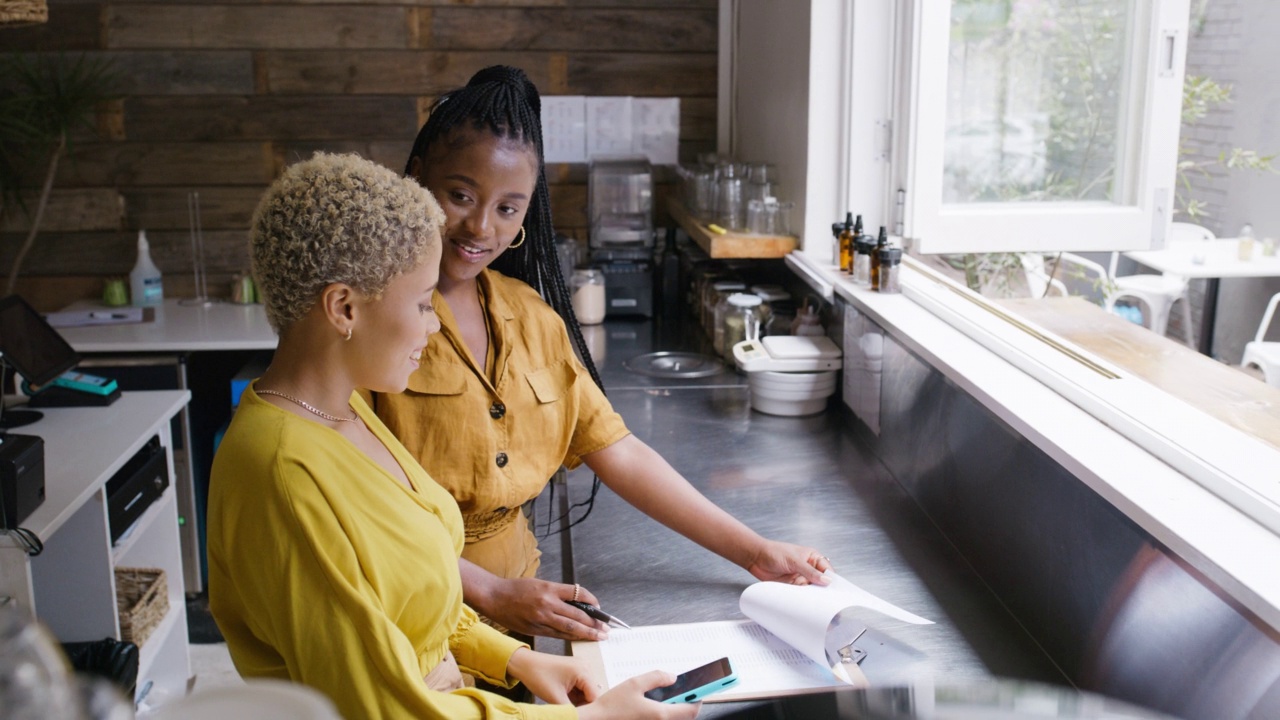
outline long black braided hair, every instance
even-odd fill
[[[428,119],[417,135],[404,172],[411,175],[415,159],[425,166],[430,150],[437,144],[452,146],[466,141],[466,137],[453,135],[454,129],[488,131],[498,138],[517,141],[533,147],[538,163],[536,186],[522,225],[527,239],[517,247],[510,247],[490,265],[507,276],[519,279],[533,287],[562,318],[581,359],[595,383],[604,391],[604,387],[572,307],[571,298],[557,255],[548,188],[545,173],[539,91],[523,71],[515,67],[495,65],[483,69],[474,74],[465,87],[445,93],[433,103]],[[569,523],[568,528],[585,519],[593,507],[601,482],[595,475],[589,498],[568,508],[586,508],[581,516]]]

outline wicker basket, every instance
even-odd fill
[[[170,609],[165,571],[157,568],[131,568],[117,567],[115,571],[118,612],[121,630],[121,639],[141,647]]]
[[[33,24],[46,23],[48,19],[48,8],[45,0],[0,0],[0,26],[7,26],[12,27]]]

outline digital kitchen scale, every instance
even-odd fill
[[[746,340],[735,345],[733,351],[735,362],[746,372],[770,371],[775,372],[815,372],[841,369],[841,352],[839,347],[826,336],[801,336],[779,335],[756,340]]]

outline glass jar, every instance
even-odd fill
[[[795,203],[791,201],[777,201],[771,212],[767,207],[766,210],[766,223],[769,228],[769,233],[778,236],[792,236],[791,215],[795,207]]]
[[[592,268],[582,268],[574,271],[570,284],[571,302],[574,312],[580,324],[589,325],[599,324],[605,319],[606,309],[605,275],[601,270]]]
[[[728,362],[734,363],[733,350],[735,345],[745,340],[759,339],[762,324],[761,299],[755,295],[744,293],[736,293],[727,297],[720,327],[720,341],[716,349]]]
[[[883,248],[878,251],[879,259],[878,290],[882,293],[901,293],[899,276],[902,250],[898,248]]]
[[[691,280],[686,289],[685,305],[687,310],[694,319],[701,321],[704,298],[708,285],[720,279],[725,279],[726,274],[720,261],[707,259],[695,261],[690,272]]]
[[[560,266],[562,278],[568,280],[572,279],[573,271],[579,260],[579,249],[577,241],[573,238],[562,235],[557,235],[555,241],[555,247],[558,261]]]
[[[777,175],[776,166],[769,163],[751,163],[748,168],[747,184],[744,193],[747,201],[756,200],[763,202],[767,197],[776,196]]]
[[[761,310],[762,323],[760,333],[762,337],[773,333],[771,329],[773,325],[777,309],[786,310],[791,300],[791,295],[781,285],[773,284],[757,284],[749,288],[750,293],[762,299]],[[792,314],[793,310],[786,313]]]
[[[852,270],[853,282],[857,285],[866,287],[870,285],[871,273],[871,253],[875,251],[875,246],[873,241],[865,235],[856,243]]]
[[[766,229],[765,205],[763,200],[755,199],[750,199],[747,204],[746,229],[749,233],[758,234],[764,234]]]
[[[716,223],[727,230],[742,230],[745,226],[745,206],[743,181],[741,177],[730,175],[721,177],[718,181],[716,204]]]
[[[721,300],[732,294],[745,290],[745,283],[734,280],[721,280],[713,283],[709,286],[708,291],[704,298],[703,307],[702,325],[708,335],[714,339],[718,324],[716,309]]]

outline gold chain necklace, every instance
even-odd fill
[[[325,419],[336,422],[353,422],[359,419],[358,415],[351,417],[341,417],[329,414],[317,408],[302,400],[278,391],[263,389],[254,389],[258,395],[271,395],[278,396],[297,404],[306,410]]]

